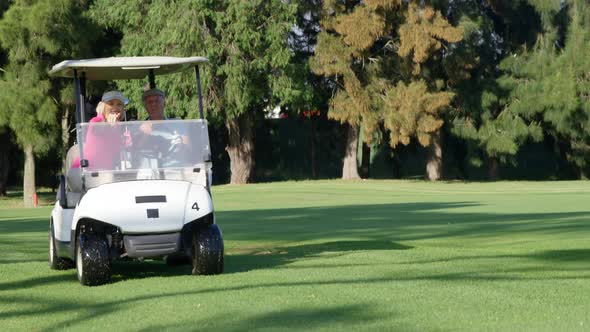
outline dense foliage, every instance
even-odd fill
[[[302,127],[310,131],[312,173],[317,176],[317,149],[319,136],[337,142],[344,150],[343,177],[357,178],[357,151],[368,149],[372,156],[386,144],[393,155],[403,153],[406,145],[427,148],[428,178],[437,179],[442,175],[442,155],[454,155],[455,163],[488,169],[493,178],[501,166],[516,166],[523,148],[537,141],[565,161],[581,176],[586,176],[590,160],[590,3],[582,0],[409,0],[201,1],[17,0],[0,2],[0,133],[6,143],[0,151],[0,189],[5,188],[8,163],[19,164],[19,160],[7,160],[8,145],[17,144],[29,166],[34,165],[34,157],[59,160],[71,139],[72,91],[68,81],[49,79],[46,74],[51,65],[68,58],[157,55],[172,56],[206,55],[211,63],[201,69],[207,117],[220,134],[218,144],[223,144],[229,158],[232,184],[253,181],[257,146],[254,133],[274,130],[263,122],[264,115],[277,106],[292,117],[313,115],[342,122],[344,135],[334,132],[319,134],[316,121]],[[156,84],[167,93],[167,115],[194,119],[198,114],[194,85],[194,72],[159,77]],[[140,97],[145,81],[115,82],[132,99],[132,107],[145,117]],[[90,93],[99,95],[105,87],[91,84]]]
[[[225,122],[230,135],[228,147],[233,169],[232,183],[241,183],[249,181],[253,162],[251,157],[254,149],[252,133],[255,114],[290,100],[298,92],[292,88],[292,83],[287,73],[291,58],[291,52],[287,46],[287,37],[295,21],[295,5],[280,1],[176,1],[173,5],[164,0],[141,1],[137,0],[124,2],[109,0],[97,0],[91,10],[92,15],[99,24],[122,32],[120,55],[133,56],[159,55],[164,56],[189,56],[197,54],[209,58],[210,64],[203,66],[203,84],[205,88],[205,103],[209,119]],[[173,116],[194,118],[198,117],[194,72],[188,71],[180,75],[158,77],[158,86],[168,93],[167,103],[168,113]],[[130,81],[118,84],[132,99],[138,109],[142,110],[141,100],[142,86],[146,82]]]
[[[85,2],[70,0],[32,1],[19,0],[13,2],[4,14],[0,23],[0,46],[7,51],[8,63],[3,70],[4,74],[0,82],[0,98],[3,106],[0,112],[0,125],[8,126],[15,135],[17,143],[25,152],[24,190],[25,196],[25,205],[29,206],[33,205],[33,195],[35,191],[35,171],[34,154],[45,153],[55,145],[58,134],[57,126],[60,84],[52,84],[47,75],[48,68],[61,59],[89,54],[89,44],[94,32],[90,24],[84,17]]]
[[[329,117],[355,127],[362,126],[364,140],[369,143],[379,136],[381,125],[390,132],[390,144],[393,149],[400,143],[409,145],[411,137],[417,137],[420,145],[427,146],[431,143],[431,137],[443,124],[440,114],[450,103],[454,94],[444,91],[444,87],[426,83],[424,74],[429,60],[439,57],[444,44],[461,41],[462,29],[453,27],[434,7],[415,2],[389,1],[325,1],[324,6],[323,30],[319,35],[316,53],[312,61],[312,68],[316,73],[333,77],[339,87],[331,100]]]

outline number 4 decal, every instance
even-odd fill
[[[192,205],[192,209],[195,210],[199,211],[199,207],[197,202],[196,202]]]

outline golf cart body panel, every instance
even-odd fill
[[[77,60],[67,60],[55,65],[49,72],[49,76],[56,77],[74,78],[75,74],[73,70],[77,70],[79,75],[84,74],[87,80],[107,80],[130,79],[142,79],[148,76],[151,69],[154,75],[161,75],[174,73],[186,70],[193,66],[208,62],[208,59],[204,57],[188,57],[184,58],[148,56],[149,57],[119,57]]]
[[[71,226],[74,214],[74,209],[65,209],[60,206],[59,202],[56,202],[52,211],[51,217],[53,222],[53,229],[55,236],[56,240],[63,242],[70,242],[71,234]]]
[[[118,227],[123,234],[151,234],[179,232],[186,223],[193,221],[213,212],[213,205],[208,191],[203,187],[183,181],[153,180],[143,180],[105,184],[88,191],[75,210],[71,230],[75,231],[80,220],[91,218],[95,220],[107,222],[112,225]]]
[[[126,249],[127,257],[135,258],[156,257],[172,254],[177,252],[182,248],[181,243],[182,236],[180,232],[172,233],[150,235],[133,236],[131,235],[124,236],[124,245]]]

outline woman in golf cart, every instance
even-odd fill
[[[123,136],[118,127],[111,128],[107,126],[90,126],[87,133],[84,145],[84,159],[88,160],[88,167],[92,169],[98,169],[111,168],[114,162],[120,153],[121,141]],[[91,119],[88,123],[99,123],[103,122],[110,123],[114,123],[121,120],[125,111],[124,108],[128,101],[120,91],[109,91],[104,93],[101,100],[96,108],[97,116]],[[71,169],[80,168],[80,159],[78,156],[71,165]]]

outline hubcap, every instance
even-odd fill
[[[49,256],[50,262],[53,262],[54,260],[54,253],[55,249],[54,248],[53,237],[50,231],[49,242]]]
[[[77,248],[77,252],[76,259],[77,270],[78,278],[81,279],[82,275],[83,264],[82,263],[82,256],[80,247],[78,244]]]

